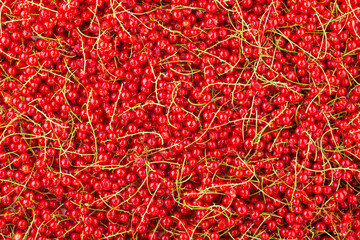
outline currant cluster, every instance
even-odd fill
[[[360,35],[360,0],[73,0],[3,0],[0,6],[0,238],[5,240],[90,239],[203,240],[297,239],[301,240],[360,239],[360,113]]]

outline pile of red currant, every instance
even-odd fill
[[[115,240],[268,240],[272,239],[325,240],[360,240],[360,0],[38,0],[1,0],[0,5],[0,240],[42,240],[53,239],[84,240],[102,239]]]

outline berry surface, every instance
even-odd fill
[[[360,83],[360,0],[27,0],[0,0],[0,240],[99,240],[255,240],[287,239],[310,240],[360,240]]]

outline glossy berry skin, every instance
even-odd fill
[[[157,240],[304,239],[325,240],[337,237],[341,239],[360,239],[359,195],[360,123],[359,107],[360,99],[359,73],[360,49],[359,0],[339,1],[244,0],[238,1],[191,0],[137,1],[82,0],[2,1],[1,10],[0,63],[0,232],[4,239],[112,239],[116,240],[137,239]]]

